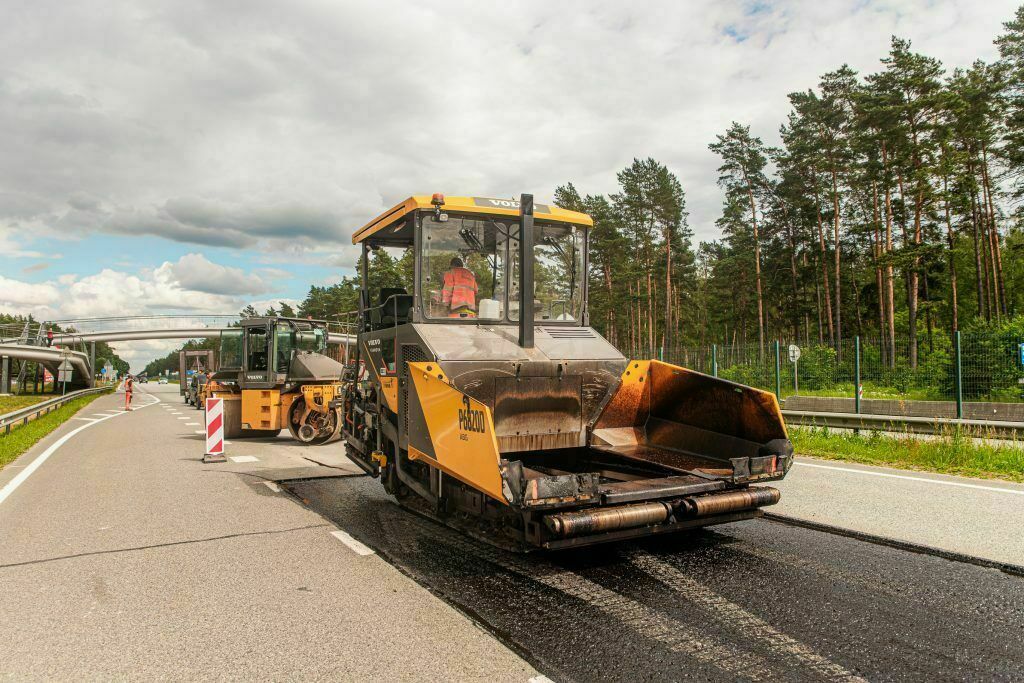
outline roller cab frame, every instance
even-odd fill
[[[535,203],[529,194],[517,200],[421,195],[408,198],[355,232],[353,243],[361,245],[361,288],[357,343],[343,374],[344,395],[335,403],[343,410],[342,432],[347,454],[405,505],[490,542],[515,550],[558,549],[683,530],[755,517],[780,498],[778,490],[762,484],[783,478],[792,464],[793,451],[775,395],[659,361],[627,359],[587,324],[587,215]],[[414,268],[412,289],[369,288],[370,253],[381,247],[412,249]],[[455,310],[447,271],[456,266],[473,271],[476,300]]]
[[[199,398],[215,397],[224,399],[225,437],[230,438],[275,436],[286,426],[294,438],[305,444],[316,445],[324,443],[339,433],[341,419],[340,411],[330,405],[341,392],[342,364],[323,354],[326,347],[327,330],[325,321],[282,317],[257,317],[242,320],[238,328],[222,331],[220,342],[220,369],[210,377]]]

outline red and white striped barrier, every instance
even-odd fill
[[[206,450],[203,459],[203,463],[210,463],[227,462],[224,453],[223,404],[223,398],[207,398],[205,402],[206,430]]]

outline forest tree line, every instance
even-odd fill
[[[708,147],[720,159],[718,182],[726,194],[717,224],[722,238],[694,246],[682,182],[657,159],[638,159],[617,174],[619,191],[606,195],[581,194],[571,182],[556,188],[554,204],[590,214],[590,323],[623,350],[637,351],[723,344],[755,345],[763,351],[771,339],[836,345],[844,338],[869,335],[880,345],[885,363],[894,363],[898,339],[909,348],[911,368],[916,366],[919,342],[960,330],[1020,328],[1014,317],[1024,312],[1024,248],[1020,204],[1024,194],[1024,6],[996,39],[1000,59],[951,70],[897,36],[874,73],[859,74],[846,65],[823,75],[815,87],[788,95],[791,109],[779,129],[780,146],[772,147],[746,125],[733,121]],[[347,278],[335,286],[313,287],[298,313],[331,318],[356,307],[357,279]],[[369,277],[379,285],[407,284],[401,260],[375,251]]]

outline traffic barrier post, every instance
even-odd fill
[[[956,330],[954,336],[954,360],[955,366],[954,370],[955,378],[955,387],[956,415],[958,419],[963,419],[963,386],[962,369],[961,346],[961,334],[959,330]]]
[[[781,401],[781,369],[780,348],[780,344],[779,340],[775,340],[774,344],[775,364],[775,392],[777,399]]]
[[[226,462],[224,451],[223,406],[223,398],[207,398],[205,402],[206,428],[206,447],[203,463],[217,463]]]
[[[861,405],[863,390],[861,380],[861,353],[860,336],[856,336],[854,341],[855,357],[854,361],[855,387],[855,413],[861,413]]]

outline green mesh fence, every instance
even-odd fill
[[[708,374],[715,374],[715,360],[718,376],[740,383],[772,391],[778,386],[783,398],[796,394],[810,396],[855,397],[858,368],[863,398],[956,401],[958,384],[964,401],[1024,402],[1024,369],[1020,361],[1020,346],[1024,339],[1011,335],[973,332],[960,334],[960,374],[958,382],[955,340],[950,336],[936,334],[918,341],[915,358],[909,339],[883,340],[876,337],[842,340],[838,345],[824,344],[799,345],[800,354],[796,363],[789,361],[789,341],[781,340],[779,371],[776,378],[774,341],[766,343],[762,350],[757,343],[623,350],[631,358],[657,358]]]

